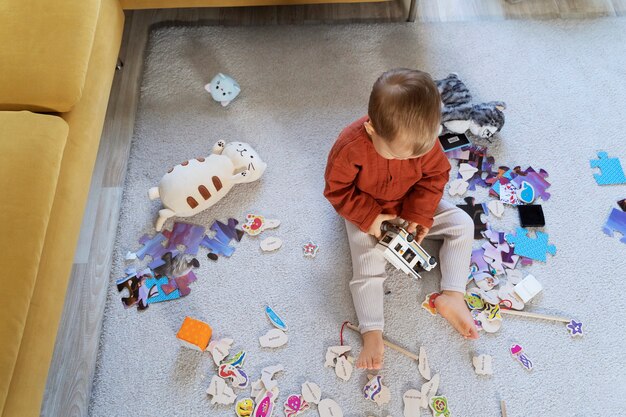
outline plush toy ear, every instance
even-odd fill
[[[502,111],[506,109],[506,105],[504,102],[498,101],[493,102],[489,103],[495,106],[494,107],[498,110]]]

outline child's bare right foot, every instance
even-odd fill
[[[472,316],[465,302],[463,293],[451,291],[443,291],[435,300],[435,307],[438,313],[444,317],[459,333],[467,339],[478,339],[478,333]]]
[[[377,330],[367,332],[362,335],[363,341],[363,347],[356,362],[356,367],[362,369],[381,369],[383,363],[384,347],[382,335],[382,331]]]

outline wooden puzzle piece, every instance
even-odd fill
[[[307,241],[303,246],[303,253],[304,257],[311,258],[315,258],[317,253],[319,249],[318,245],[312,241]]]
[[[421,412],[420,410],[422,402],[421,397],[421,392],[415,389],[410,389],[404,393],[403,398],[404,406],[403,417],[421,417]]]
[[[447,397],[443,396],[436,396],[432,397],[429,403],[431,409],[433,413],[433,417],[450,417],[451,411],[448,406]]]
[[[517,344],[513,344],[510,349],[511,354],[526,370],[531,371],[533,368],[533,363],[524,352],[522,347]]]
[[[566,326],[571,336],[575,337],[576,336],[582,337],[583,335],[583,324],[582,322],[578,322],[572,319]]]
[[[492,357],[490,355],[482,354],[481,355],[473,357],[472,362],[475,369],[475,373],[479,375],[493,375],[492,361]]]
[[[278,329],[285,331],[289,330],[286,324],[282,319],[270,306],[266,306],[265,310],[266,314],[270,321],[272,325]]]
[[[278,329],[272,329],[258,339],[261,347],[276,348],[284,345],[288,342],[288,337],[282,330]]]
[[[287,400],[284,404],[284,413],[286,417],[292,417],[297,415],[301,413],[309,408],[309,404],[305,401],[301,395],[290,395]]]
[[[254,411],[253,417],[271,417],[274,407],[274,402],[277,396],[273,390],[269,390],[264,392],[260,398],[257,398],[257,404]]]
[[[525,306],[524,302],[515,292],[514,288],[514,284],[510,280],[505,284],[500,286],[498,290],[498,297],[500,300],[500,304],[505,307],[516,310],[522,310]]]
[[[484,302],[491,304],[499,304],[498,290],[490,290],[486,291],[479,288],[477,290]]]
[[[486,222],[483,216],[487,215],[486,214],[481,204],[476,205],[474,202],[476,200],[472,197],[467,197],[463,200],[465,200],[467,204],[457,206],[467,213],[472,219],[475,226],[474,239],[482,239],[482,234],[480,233],[487,229]]]
[[[389,388],[383,385],[381,375],[368,375],[369,382],[364,386],[363,391],[364,397],[374,402],[378,405],[382,405],[387,404],[390,400],[390,393]]]
[[[514,286],[514,291],[521,299],[525,304],[529,301],[540,292],[543,288],[540,282],[532,275],[527,275],[521,282]]]
[[[598,168],[601,170],[601,174],[594,174],[594,177],[598,185],[622,184],[626,183],[626,176],[622,168],[619,158],[609,158],[607,152],[602,151],[597,153],[598,159],[596,160],[590,160],[590,164],[591,168]]]
[[[233,343],[233,339],[225,338],[215,341],[211,341],[208,346],[208,349],[214,361],[215,365],[219,366],[224,358],[226,358]]]
[[[252,398],[256,398],[260,395],[266,391],[265,387],[261,379],[258,379],[251,384],[251,396]]]
[[[435,299],[441,294],[437,292],[434,292],[432,293],[427,294],[424,302],[422,302],[421,306],[432,315],[435,316],[437,315],[437,311],[435,305]]]
[[[226,405],[234,403],[236,399],[236,395],[231,387],[227,385],[225,380],[222,379],[216,375],[214,375],[211,380],[210,384],[206,392],[212,397],[211,404],[221,404]]]
[[[511,284],[515,285],[518,283],[523,279],[523,275],[522,271],[514,269],[512,269],[506,271],[507,282]]]
[[[243,389],[247,387],[249,383],[249,379],[246,373],[241,369],[232,365],[227,363],[224,363],[219,366],[218,371],[218,376],[221,378],[226,380],[231,379],[233,387],[236,387],[240,389]]]
[[[231,358],[227,360],[222,361],[222,364],[229,364],[236,367],[242,367],[244,363],[245,359],[247,355],[247,351],[242,350],[237,353]]]
[[[498,200],[491,200],[487,205],[489,212],[498,218],[502,218],[505,209],[503,204],[502,201]]]
[[[261,380],[266,390],[271,390],[277,386],[277,382],[273,378],[275,374],[279,372],[284,371],[284,368],[282,364],[279,364],[263,368],[261,376]]]
[[[440,381],[440,377],[438,373],[437,373],[427,382],[423,384],[420,391],[421,397],[421,408],[427,409],[431,398],[436,396]]]
[[[326,398],[320,401],[318,405],[318,412],[321,417],[343,417],[343,412],[341,408],[334,400]]]
[[[422,377],[426,379],[426,380],[430,380],[431,378],[431,372],[425,348],[422,345],[419,350],[419,354],[418,369]]]
[[[473,291],[474,287],[472,289],[468,289],[464,297],[467,305],[470,310],[480,310],[484,308],[485,304],[481,297],[479,293]]]
[[[336,359],[335,368],[335,372],[338,377],[344,381],[348,381],[352,374],[353,370],[353,366],[349,359],[345,356],[340,356]]]
[[[254,214],[248,214],[246,217],[246,223],[242,225],[243,230],[251,236],[255,236],[259,234],[265,230],[276,228],[280,225],[280,221],[276,219],[267,219],[263,216]]]
[[[615,208],[613,208],[608,218],[603,227],[603,232],[610,237],[614,237],[614,232],[618,232],[622,234],[622,237],[619,242],[626,243],[626,212],[621,211]]]
[[[495,319],[489,320],[489,313],[484,310],[478,313],[475,319],[480,322],[480,326],[485,332],[490,333],[494,333],[498,331],[502,325],[502,321],[500,316],[500,319]]]
[[[506,234],[506,239],[510,244],[514,245],[514,253],[521,256],[531,259],[546,262],[546,253],[556,254],[556,247],[552,244],[548,244],[548,234],[537,231],[534,239],[529,236],[530,232],[523,228],[516,228],[516,235],[510,234]]]
[[[283,242],[280,238],[272,236],[267,238],[260,242],[260,247],[264,252],[268,252],[277,250],[281,247]]]
[[[457,179],[452,181],[451,180],[448,191],[451,196],[459,196],[463,195],[467,192],[469,184],[464,180],[462,179]]]
[[[236,414],[238,417],[251,417],[253,413],[255,405],[254,401],[250,398],[245,398],[237,401],[235,408]]]
[[[336,362],[337,358],[344,355],[351,350],[351,346],[344,345],[342,346],[332,346],[328,348],[326,354],[324,367],[334,367]]]
[[[178,245],[185,245],[185,254],[196,255],[198,251],[200,243],[204,237],[205,231],[205,227],[188,223],[176,222],[173,227],[172,231],[164,231],[163,233],[168,239],[168,243],[167,250],[170,251],[177,249]]]
[[[467,163],[460,163],[459,166],[458,173],[463,180],[467,181],[473,177],[475,173],[479,172],[478,168]]]
[[[321,399],[321,389],[317,384],[307,381],[302,384],[302,396],[304,400],[310,403],[318,404]]]

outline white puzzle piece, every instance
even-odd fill
[[[448,190],[450,195],[453,196],[461,196],[465,194],[467,192],[469,184],[465,181],[462,179],[457,179],[450,182],[450,185]]]
[[[280,238],[276,237],[268,237],[260,242],[260,247],[264,252],[268,252],[277,250],[281,247],[283,242]]]
[[[215,341],[211,341],[208,346],[208,350],[212,357],[215,364],[219,366],[224,359],[229,355],[229,351],[233,343],[233,339],[225,338]]]
[[[489,320],[486,311],[482,311],[477,315],[476,319],[480,321],[483,330],[488,333],[495,333],[500,329],[502,325],[502,319]]]
[[[341,408],[334,400],[326,398],[320,401],[318,405],[318,410],[320,417],[343,417],[343,412]]]
[[[473,357],[472,362],[475,369],[475,373],[479,375],[493,375],[492,362],[492,358],[490,355],[482,354],[481,355]]]
[[[403,417],[421,417],[421,413],[420,408],[422,403],[421,398],[421,392],[415,389],[410,389],[404,393],[403,398],[404,406],[404,410]]]
[[[431,372],[425,348],[421,345],[419,352],[419,362],[418,367],[419,371],[423,378],[427,380],[431,380]]]
[[[259,338],[260,345],[263,347],[272,348],[276,348],[282,346],[286,344],[288,340],[288,336],[282,330],[274,328],[269,331],[264,335]]]
[[[489,212],[498,218],[502,218],[504,214],[504,209],[505,211],[504,204],[499,200],[491,200],[487,205]]]
[[[266,390],[272,390],[277,386],[277,382],[273,378],[275,374],[279,372],[284,371],[284,368],[282,364],[279,364],[267,367],[262,370],[261,380]]]
[[[353,366],[349,360],[345,356],[341,356],[337,358],[335,366],[335,372],[338,377],[344,381],[348,381],[352,374],[353,370]]]
[[[514,291],[514,285],[508,281],[505,285],[501,285],[498,291],[498,296],[501,301],[503,306],[507,308],[511,308],[517,310],[523,310],[525,304]]]
[[[262,393],[266,391],[265,387],[261,379],[258,379],[251,384],[251,396],[252,398],[256,398]]]
[[[364,397],[374,402],[378,405],[382,405],[387,404],[390,400],[390,392],[389,388],[382,383],[382,375],[374,375],[368,374],[368,383],[364,386],[363,391]]]
[[[316,384],[308,381],[302,384],[302,395],[305,401],[316,404],[320,403],[321,397],[321,391],[320,387]]]
[[[439,387],[440,378],[439,374],[435,374],[430,380],[422,385],[421,390],[421,407],[428,410],[430,399],[437,395],[437,391]]]
[[[336,359],[351,350],[351,346],[347,346],[332,346],[328,348],[326,354],[324,367],[334,367],[335,365]]]
[[[234,403],[237,397],[232,388],[227,385],[225,380],[221,378],[216,375],[214,375],[208,388],[206,392],[212,397],[211,404],[221,404],[225,405]]]
[[[474,175],[478,170],[477,168],[467,163],[462,163],[459,165],[459,169],[458,171],[464,181],[467,181],[473,177]]]

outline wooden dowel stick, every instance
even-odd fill
[[[506,314],[520,316],[556,321],[568,323],[572,320],[571,319],[563,317],[558,316],[554,316],[537,313],[507,309],[500,309],[500,313]]]
[[[419,357],[413,353],[383,338],[383,343],[388,347],[391,349],[396,351],[410,358],[419,362]],[[358,327],[355,326],[350,323],[347,323],[346,326],[352,330],[360,333]]]
[[[501,400],[501,409],[502,417],[507,417],[506,404],[504,400]]]

